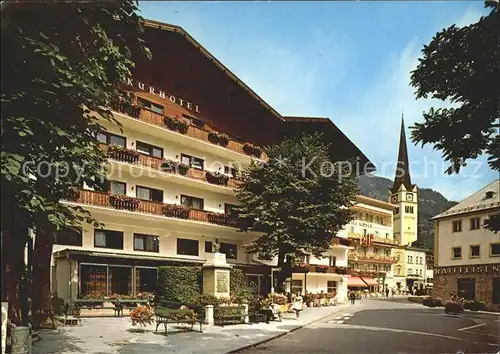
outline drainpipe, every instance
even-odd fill
[[[69,254],[66,254],[66,258],[68,262],[69,266],[69,303],[72,304],[73,304],[72,289],[72,276],[71,261],[69,257]]]

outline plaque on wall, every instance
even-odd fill
[[[226,272],[216,272],[216,291],[219,293],[225,293],[229,292],[229,280],[228,273]]]

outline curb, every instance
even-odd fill
[[[278,338],[282,337],[300,329],[311,324],[325,319],[333,315],[336,312],[333,312],[329,314],[313,320],[307,323],[302,324],[288,331],[281,333],[275,335],[258,342],[254,343],[226,352],[226,354],[229,354],[238,353],[245,350],[250,349]]]

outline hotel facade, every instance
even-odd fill
[[[450,299],[453,294],[468,300],[474,299],[485,302],[488,309],[500,311],[500,234],[482,228],[484,220],[492,216],[500,213],[500,179],[493,182],[476,192],[453,207],[434,217],[435,225],[435,239],[433,295],[445,299]]]
[[[331,155],[336,160],[357,159],[362,169],[357,173],[371,172],[375,168],[356,146],[327,118],[283,117],[232,73],[180,27],[146,20],[145,40],[154,55],[151,61],[137,60],[132,79],[122,89],[134,100],[134,105],[116,101],[111,109],[115,117],[122,125],[121,129],[103,120],[102,125],[107,129],[97,137],[109,158],[107,179],[97,190],[84,186],[75,200],[63,202],[76,206],[82,206],[104,225],[101,229],[85,223],[80,232],[58,234],[53,250],[51,287],[60,297],[71,301],[78,296],[92,294],[134,294],[156,290],[157,267],[163,265],[203,265],[215,242],[220,243],[220,252],[225,253],[228,263],[242,270],[259,292],[268,293],[273,287],[272,275],[275,265],[245,252],[245,246],[260,234],[237,232],[234,207],[238,202],[234,191],[241,183],[241,172],[253,161],[267,161],[260,147],[281,141],[284,137],[297,135],[303,132],[322,130],[325,141],[332,142]],[[292,291],[335,292],[344,297],[347,291],[349,238],[347,230],[337,236],[329,252],[321,259],[304,259],[308,270],[291,274]],[[385,249],[393,244],[389,223],[391,217],[386,202],[374,207],[381,218],[379,236],[371,238],[373,244],[382,244],[377,256],[382,258],[380,272],[390,273]],[[376,251],[369,249],[368,255]]]

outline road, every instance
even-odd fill
[[[500,344],[500,316],[467,312],[459,316],[445,315],[443,308],[433,309],[401,300],[383,299],[367,299],[330,318],[317,322],[279,338],[242,352],[244,353],[377,353],[492,353]]]

